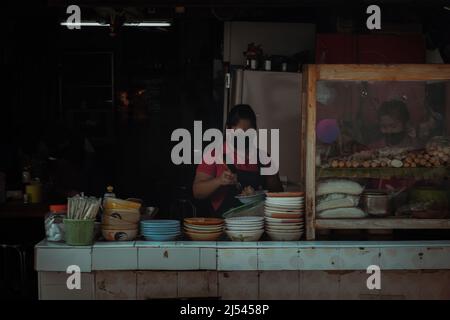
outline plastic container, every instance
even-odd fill
[[[49,213],[45,217],[45,222],[46,240],[54,242],[60,242],[64,241],[64,225],[63,221],[66,217],[67,211],[67,205],[50,205],[49,209]]]
[[[233,208],[224,213],[223,213],[222,217],[225,218],[237,217],[246,216],[264,216],[264,206],[265,202],[266,201],[262,200],[261,201],[257,201],[246,204],[244,204],[241,206]]]
[[[95,221],[94,219],[90,220],[84,220],[64,219],[65,235],[65,240],[68,245],[79,246],[91,245],[94,240],[94,233]]]

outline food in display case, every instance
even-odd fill
[[[321,182],[318,184],[316,193],[317,201],[316,208],[317,216],[320,218],[362,218],[368,215],[358,207],[360,196],[363,191],[363,186],[354,181],[343,179],[330,179]]]
[[[428,188],[450,195],[450,65],[416,65],[312,64],[305,66],[303,74],[304,85],[307,89],[302,104],[306,107],[304,111],[305,136],[302,147],[305,157],[304,166],[306,197],[306,228],[308,240],[315,240],[317,230],[365,230],[422,229],[437,230],[450,229],[449,203],[414,198],[415,189]],[[364,191],[359,194],[337,193],[325,198],[318,191],[323,182],[340,179],[359,183]]]
[[[316,217],[320,219],[355,218],[405,217],[414,218],[444,218],[448,216],[448,203],[418,200],[414,196],[414,189],[425,186],[432,186],[437,192],[448,189],[448,179],[450,171],[450,131],[446,122],[449,118],[450,110],[450,99],[446,98],[450,89],[450,81],[439,82],[439,90],[429,90],[437,84],[420,81],[324,81],[316,89],[331,88],[336,94],[325,101],[317,100],[316,129],[316,196],[315,207]],[[432,95],[441,92],[437,97]]]

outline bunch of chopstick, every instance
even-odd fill
[[[67,215],[68,219],[83,220],[90,220],[95,219],[101,204],[101,200],[94,197],[87,197],[83,195],[76,195],[76,196],[68,198],[68,202]]]

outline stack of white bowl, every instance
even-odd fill
[[[226,228],[225,232],[232,241],[258,241],[261,237],[264,232],[264,217],[245,216],[243,217],[237,217],[229,218],[225,219],[225,224]]]
[[[304,193],[300,192],[281,192],[279,193],[268,193],[265,202],[265,229],[270,238],[274,241],[296,241],[300,239],[304,232]]]

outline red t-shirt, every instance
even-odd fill
[[[206,174],[214,178],[220,176],[227,168],[226,163],[220,164],[215,163],[211,164],[207,164],[203,159],[202,163],[197,166],[196,173],[201,172]],[[221,205],[230,189],[235,186],[221,186],[216,192],[212,194],[211,199],[211,204],[216,211]],[[259,168],[257,164],[249,164],[247,160],[245,164],[234,163],[237,170],[252,172],[258,172]],[[226,162],[226,159],[224,158],[223,162]],[[224,144],[224,150],[226,149]],[[214,153],[211,154],[214,156]]]

